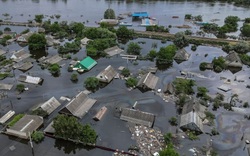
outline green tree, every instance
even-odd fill
[[[161,152],[160,150],[159,154],[161,156],[179,156],[178,152],[176,152],[172,144],[168,144],[166,149],[165,147]]]
[[[88,77],[84,82],[85,87],[90,90],[95,91],[99,88],[99,80],[95,77]]]
[[[4,31],[0,30],[0,35],[4,34],[3,33],[3,32]]]
[[[186,37],[186,36],[184,32],[177,32],[174,36],[174,38],[173,43],[180,49],[185,47],[189,45],[189,42],[187,38]]]
[[[33,111],[32,112],[33,115],[36,115],[44,117],[48,115],[48,113],[42,109],[40,108],[37,109]]]
[[[186,79],[176,78],[173,82],[175,86],[176,92],[176,94],[182,94],[180,93],[187,94],[193,94],[194,92],[193,88],[192,88],[195,84],[196,83],[192,80]]]
[[[76,82],[78,81],[78,75],[75,73],[74,72],[71,76],[71,81]]]
[[[26,34],[26,33],[30,32],[30,29],[25,29],[25,30],[20,33],[22,34]]]
[[[212,62],[213,63],[213,67],[216,72],[221,72],[224,68],[225,70],[226,66],[224,58],[221,56],[217,58],[214,58]]]
[[[173,126],[177,126],[178,125],[178,121],[176,117],[172,117],[169,119],[169,123]]]
[[[128,78],[126,81],[126,85],[129,87],[135,87],[137,84],[138,80],[136,78],[132,77]]]
[[[157,51],[153,49],[154,50],[150,50],[148,54],[147,53],[147,57],[149,58],[150,61],[151,59],[153,61],[157,56]]]
[[[200,97],[204,97],[208,91],[206,87],[197,87],[198,93],[197,91],[197,96]]]
[[[119,39],[126,40],[131,39],[133,36],[133,31],[128,29],[126,26],[120,26],[117,30],[116,34]]]
[[[22,92],[24,91],[25,85],[23,84],[17,84],[16,86],[16,90],[21,93]]]
[[[10,32],[12,30],[8,27],[5,27],[4,30],[6,32]]]
[[[50,31],[54,33],[56,33],[60,31],[61,29],[59,24],[57,23],[59,22],[54,22],[54,23],[50,25]]]
[[[250,24],[244,24],[241,28],[240,30],[242,35],[248,37],[250,37]]]
[[[60,68],[59,64],[55,63],[57,64],[51,64],[48,69],[49,69],[50,73],[55,76],[59,75],[60,73]]]
[[[115,19],[116,18],[114,10],[109,8],[110,9],[107,9],[104,13],[104,19]]]
[[[185,19],[187,19],[191,20],[192,18],[192,14],[185,14]]]
[[[158,53],[157,54],[156,60],[157,64],[161,65],[168,64],[172,64],[174,55],[175,55],[176,51],[177,50],[175,45],[169,45],[166,47],[161,47]]]
[[[84,125],[84,126],[79,123],[75,117],[71,116],[70,117],[65,115],[59,115],[54,119],[52,127],[55,129],[55,135],[66,139],[71,139],[84,142],[85,143],[95,143],[96,141],[97,135],[94,129],[92,129],[90,125]]]
[[[130,74],[130,70],[128,68],[124,68],[121,72],[122,75],[126,77],[128,77]]]
[[[44,19],[44,15],[40,14],[41,15],[35,15],[35,19],[34,20],[38,23],[42,23],[43,17]]]
[[[37,33],[33,34],[28,38],[28,41],[29,49],[32,50],[45,49],[46,43],[45,35],[41,34],[35,34]]]
[[[141,51],[140,53],[141,49],[141,48],[139,44],[134,42],[130,42],[132,43],[129,43],[127,51],[128,54],[136,55],[140,55]]]
[[[166,144],[167,145],[172,143],[172,139],[173,139],[172,133],[167,133],[165,134],[164,135],[164,140]]]
[[[83,31],[85,27],[84,24],[83,24],[79,22],[75,22],[70,25],[70,29],[74,31],[73,32],[78,36],[76,37],[82,37],[83,35]]]
[[[37,143],[39,143],[43,141],[44,140],[44,136],[43,132],[38,131],[34,131],[31,136],[32,140]]]
[[[116,34],[112,32],[105,28],[95,28],[91,27],[93,28],[85,28],[83,32],[85,36],[86,37],[90,39],[99,39],[108,38],[112,38],[116,39]]]

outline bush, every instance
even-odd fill
[[[17,84],[16,89],[19,93],[20,91],[20,93],[24,91],[25,85],[23,84]]]
[[[23,114],[19,114],[17,115],[7,124],[9,128],[10,127],[11,127],[17,122],[25,115]]]
[[[40,108],[37,109],[33,111],[32,112],[33,115],[36,115],[44,117],[48,115],[48,113],[42,109]]]
[[[196,84],[195,83],[193,80],[184,79],[176,78],[173,82],[174,86],[175,84],[176,94],[182,94],[180,93],[189,94],[194,94],[194,91],[192,87]]]
[[[244,108],[248,108],[249,107],[249,103],[247,102],[246,101],[243,105]]]
[[[96,91],[99,87],[99,80],[95,77],[88,77],[84,82],[85,87],[90,90],[92,91]]]
[[[135,87],[137,84],[138,80],[136,78],[132,77],[128,78],[126,81],[126,85],[129,87]]]
[[[50,73],[55,76],[55,75],[59,75],[60,73],[60,67],[57,63],[55,64],[51,64],[48,69],[49,69]]]
[[[191,49],[192,51],[196,51],[197,47],[196,45],[192,45]]]
[[[187,135],[190,140],[198,140],[200,138],[194,133],[196,132],[190,131],[186,133],[188,134]]]
[[[169,123],[173,126],[177,126],[178,125],[178,121],[176,117],[172,117],[169,119]]]
[[[36,143],[39,143],[43,141],[44,140],[44,136],[43,132],[38,131],[34,131],[31,136],[32,140]]]
[[[128,77],[130,74],[130,70],[128,68],[124,68],[121,72],[122,75],[126,77]]]
[[[75,82],[78,81],[78,75],[75,73],[74,72],[71,76],[71,81]]]
[[[214,127],[211,131],[211,134],[214,135],[219,135],[219,133]]]

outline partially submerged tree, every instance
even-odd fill
[[[35,34],[37,33],[33,34],[28,38],[28,42],[29,48],[30,50],[34,50],[45,49],[46,43],[45,35],[41,34]]]
[[[96,91],[99,87],[99,80],[95,77],[88,77],[84,82],[85,87],[90,90],[92,91]]]
[[[130,74],[130,70],[128,68],[124,68],[121,72],[122,75],[126,77],[128,77]]]
[[[48,67],[50,68],[48,68],[51,73],[51,74],[55,76],[60,74],[60,68],[59,64],[55,63],[57,64],[53,64]]]
[[[158,53],[157,54],[156,59],[156,63],[159,65],[172,64],[174,55],[175,55],[176,51],[177,50],[175,45],[169,45],[166,47],[161,47]]]
[[[107,9],[104,13],[104,19],[115,19],[116,18],[114,10],[109,8],[110,9]]]
[[[141,48],[139,44],[134,42],[130,42],[132,43],[129,43],[127,51],[128,54],[135,55],[140,55],[141,51],[140,53],[141,49]]]
[[[183,32],[177,32],[174,37],[173,43],[177,46],[175,47],[178,47],[180,49],[185,47],[189,45],[189,41],[188,40],[186,37],[185,33]]]
[[[128,78],[126,81],[126,85],[129,87],[135,87],[137,84],[138,80],[136,78],[132,77]]]
[[[16,86],[16,90],[20,93],[24,91],[25,87],[25,85],[23,84],[17,84]]]

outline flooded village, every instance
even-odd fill
[[[248,26],[250,22],[250,11],[248,7],[237,6],[225,2],[179,1],[147,1],[143,2],[111,1],[95,1],[81,0],[77,6],[76,2],[66,0],[56,1],[8,1],[0,1],[0,116],[0,156],[17,156],[22,155],[43,156],[71,155],[106,156],[159,156],[176,155],[184,156],[202,155],[207,156],[250,155],[250,109],[249,105],[250,73],[250,44]],[[94,9],[89,6],[96,6],[101,9]],[[30,11],[26,12],[25,7],[30,7]],[[9,10],[10,6],[19,9]]]

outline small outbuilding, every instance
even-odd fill
[[[113,79],[117,74],[117,73],[114,68],[110,65],[107,67],[96,76],[97,79],[99,79],[99,81],[107,83],[111,82]]]
[[[20,35],[22,36],[17,37],[17,42],[29,43],[28,42],[28,40],[30,36],[34,34],[35,33],[31,31],[25,34]]]
[[[99,121],[101,120],[105,113],[106,113],[107,109],[104,105],[97,113],[93,118],[94,120]]]
[[[238,68],[242,68],[243,64],[240,58],[236,52],[232,51],[230,52],[229,53],[225,58],[226,63],[225,61],[225,63],[227,66],[228,67]]]
[[[121,113],[120,119],[123,120],[133,123],[143,125],[150,127],[154,127],[153,126],[155,119],[155,115],[150,113],[137,110],[133,109],[126,108],[122,108]]]
[[[4,115],[0,118],[0,124],[3,124],[12,117],[15,113],[15,111],[11,110],[9,111]]]
[[[119,48],[118,46],[113,46],[115,47],[108,48],[103,51],[108,54],[109,56],[113,56],[121,53],[125,50]]]
[[[13,86],[13,84],[10,84],[0,83],[0,90],[11,90],[11,89]]]
[[[151,73],[151,72],[148,73],[142,76],[140,80],[138,81],[137,86],[137,87],[141,88],[145,90],[149,89],[154,90],[158,81],[159,78]]]
[[[54,64],[58,63],[63,60],[63,58],[57,54],[57,55],[50,56],[46,58],[43,60],[41,61],[45,64]]]
[[[37,109],[39,108],[46,112],[47,112],[48,116],[50,114],[62,104],[54,97],[51,98],[45,102],[41,104],[37,107]]]
[[[33,66],[32,62],[26,61],[28,62],[23,62],[17,63],[12,67],[18,69],[22,71],[26,71],[32,68]]]
[[[18,79],[18,81],[32,84],[41,84],[43,81],[43,79],[39,77],[35,77],[27,75],[20,75]]]
[[[181,115],[180,124],[180,128],[184,130],[188,130],[197,132],[198,133],[203,133],[203,126],[202,121],[198,114],[194,111],[192,111],[186,114]]]
[[[185,49],[181,49],[177,51],[174,57],[174,61],[175,59],[177,63],[182,63],[180,62],[187,61],[189,59],[190,55],[191,54],[187,53]]]
[[[174,94],[175,92],[175,88],[173,84],[174,83],[168,83],[163,90],[164,93],[167,94]]]
[[[75,68],[83,70],[87,70],[87,71],[93,68],[97,63],[95,60],[88,56],[89,57],[87,57],[81,61],[77,63],[74,67]]]
[[[61,111],[60,109],[60,113],[66,114],[68,115],[72,115],[78,118],[81,118],[88,113],[88,112],[96,102],[96,100],[88,97],[87,95],[82,92],[80,92],[76,97],[71,100]]]
[[[23,49],[21,49],[21,50],[13,52],[13,55],[9,58],[13,59],[14,62],[19,62],[30,57],[32,55],[28,53]]]
[[[31,134],[40,127],[43,123],[43,118],[39,116],[35,115],[25,115],[11,127],[7,128],[6,131],[7,134],[15,136],[20,138],[27,139],[29,138],[29,133]]]

